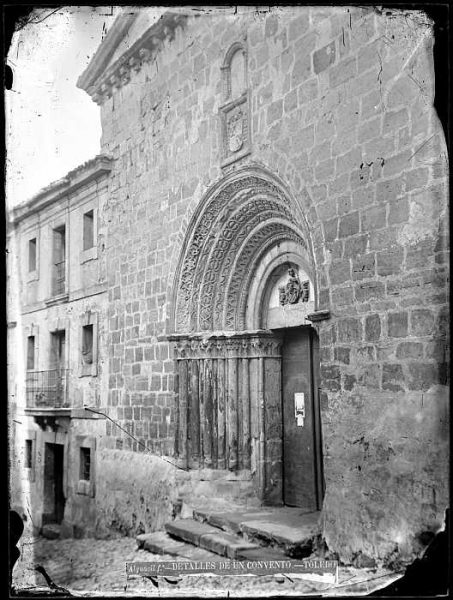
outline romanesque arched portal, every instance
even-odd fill
[[[175,452],[181,463],[189,468],[211,468],[250,472],[263,499],[269,502],[280,502],[282,497],[282,432],[281,357],[282,331],[284,327],[309,323],[304,319],[315,306],[315,279],[309,235],[300,208],[278,179],[259,168],[236,171],[210,190],[198,207],[189,225],[175,278],[171,319],[177,368]]]

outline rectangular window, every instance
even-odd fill
[[[90,481],[91,469],[91,449],[86,447],[80,447],[80,471],[79,480]]]
[[[63,294],[65,291],[65,247],[66,243],[65,236],[65,227],[63,226],[53,230],[53,267],[52,290],[54,295]]]
[[[31,469],[33,466],[33,441],[30,439],[26,439],[25,442],[25,468]]]
[[[50,356],[50,369],[64,369],[65,365],[65,330],[58,330],[51,333]]]
[[[95,211],[91,210],[83,215],[83,250],[88,250],[94,246],[94,212]]]
[[[35,336],[28,336],[27,341],[27,370],[33,370],[35,367]]]
[[[34,239],[29,240],[28,247],[28,272],[32,272],[36,270],[37,247],[37,242],[36,238],[32,238]]]
[[[84,364],[93,364],[93,324],[82,326],[82,360]]]

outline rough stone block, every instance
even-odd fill
[[[357,379],[355,375],[351,374],[344,374],[343,381],[343,389],[346,391],[351,391],[357,383]]]
[[[376,202],[388,202],[395,199],[402,194],[404,182],[404,177],[400,177],[395,179],[379,182],[377,183],[376,190]]]
[[[385,284],[380,281],[370,281],[356,284],[355,289],[355,297],[357,302],[367,302],[371,299],[379,299],[384,297],[385,293]]]
[[[289,92],[288,92],[284,98],[284,109],[285,113],[288,113],[292,111],[297,108],[298,103],[297,90],[294,89]]]
[[[349,286],[345,286],[347,287],[336,288],[332,290],[331,294],[332,300],[332,304],[337,307],[344,306],[350,306],[353,304],[354,296],[354,290]]]
[[[329,269],[330,284],[335,285],[351,280],[351,266],[349,260],[336,260],[331,263]]]
[[[357,66],[355,57],[349,57],[338,63],[338,65],[332,68],[329,73],[329,81],[331,87],[335,87],[347,81],[353,77],[357,72]]]
[[[299,16],[290,22],[288,33],[288,37],[289,41],[295,40],[305,33],[308,29],[309,25],[309,15],[307,9],[306,13]]]
[[[291,78],[292,87],[294,88],[303,82],[311,77],[311,67],[310,56],[302,54],[296,60],[292,71]]]
[[[341,362],[345,364],[349,364],[350,362],[350,348],[346,347],[335,347],[334,350],[334,359],[339,362]]]
[[[408,312],[398,312],[396,313],[390,313],[387,315],[387,319],[388,337],[406,337],[408,334]]]
[[[423,344],[418,342],[402,342],[397,346],[396,353],[396,357],[402,359],[411,358],[415,359],[419,359],[423,357]]]
[[[408,367],[409,377],[407,381],[408,389],[413,390],[427,391],[431,386],[440,383],[445,383],[442,377],[443,373],[440,365],[432,363],[420,362],[409,362]]]
[[[359,232],[360,225],[359,220],[359,213],[360,212],[356,211],[341,218],[339,222],[339,231],[338,236],[341,238],[348,237],[354,235]]]
[[[399,129],[407,124],[408,120],[408,113],[406,107],[396,111],[387,112],[384,116],[383,123],[383,128],[382,132],[384,136],[387,134],[393,134]]]
[[[358,383],[359,385],[371,388],[378,389],[380,388],[381,373],[381,369],[380,365],[376,364],[368,364],[362,368],[358,377]]]
[[[347,173],[339,176],[335,180],[328,184],[329,197],[334,195],[341,194],[347,191],[348,187],[349,178]]]
[[[271,104],[268,108],[267,113],[267,125],[269,126],[277,120],[281,118],[283,111],[283,100],[277,100]]]
[[[377,116],[368,121],[360,126],[358,130],[358,142],[361,144],[368,141],[373,139],[379,136],[381,132],[381,117]]]
[[[389,212],[388,221],[389,225],[393,225],[397,223],[403,223],[408,221],[409,217],[409,204],[407,198],[400,198],[389,202]]]
[[[351,212],[352,208],[352,200],[351,196],[348,194],[337,199],[337,210],[338,216],[342,216],[347,214]]]
[[[360,280],[374,277],[375,273],[375,267],[376,261],[374,253],[367,254],[361,255],[354,258],[352,266],[352,276],[353,280]]]
[[[368,234],[364,234],[358,235],[345,239],[344,244],[343,258],[353,258],[366,252],[368,244]]]
[[[325,242],[333,241],[337,238],[338,228],[338,217],[330,220],[323,223],[324,235]]]
[[[380,112],[381,108],[381,95],[379,90],[373,90],[361,98],[361,105],[360,116],[363,121],[375,116]],[[359,70],[360,68],[360,55],[359,57]]]
[[[318,50],[313,53],[313,68],[315,73],[318,74],[323,71],[335,62],[335,42],[331,42],[331,43]]]
[[[324,181],[333,177],[335,172],[335,163],[333,159],[328,159],[319,163],[315,170],[315,177],[318,182]]]
[[[434,246],[433,240],[426,240],[412,247],[408,247],[406,253],[406,269],[417,269],[428,266],[432,262],[433,254],[433,244]]]
[[[385,206],[373,206],[373,207],[366,209],[361,212],[361,223],[362,231],[369,231],[379,229],[385,227],[386,219],[386,210]]]
[[[403,264],[404,252],[402,248],[398,248],[386,251],[378,252],[376,253],[377,265],[377,274],[381,276],[385,276],[394,275],[400,273],[402,269]]]
[[[356,342],[362,340],[362,325],[359,319],[355,318],[346,318],[338,321],[337,325],[337,329],[338,341],[343,343],[348,342]]]
[[[355,147],[350,150],[346,153],[338,157],[336,163],[336,172],[337,176],[345,173],[349,173],[354,168],[358,168],[362,161],[362,153],[360,147]]]
[[[377,313],[372,315],[368,315],[365,320],[365,341],[375,341],[379,339],[381,334],[381,324],[380,317]]]
[[[273,36],[277,33],[279,24],[279,20],[277,15],[274,14],[270,14],[267,18],[265,24],[265,37],[268,38]]]
[[[385,162],[383,168],[383,177],[390,177],[402,172],[406,171],[410,168],[411,164],[411,159],[414,152],[410,149],[409,149],[389,158],[385,158]]]
[[[313,78],[301,84],[298,88],[298,100],[300,106],[315,99],[318,94],[318,82],[317,78]]]
[[[382,370],[382,390],[399,391],[404,391],[404,375],[403,370],[401,364],[388,363],[384,363]]]
[[[430,335],[434,332],[435,326],[435,317],[432,311],[428,309],[416,309],[411,312],[411,334],[417,336],[423,336]]]

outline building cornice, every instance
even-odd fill
[[[15,225],[24,219],[58,201],[62,198],[93,181],[109,173],[112,169],[113,159],[106,155],[101,154],[72,170],[63,178],[51,184],[39,192],[25,203],[18,206],[11,211],[11,224]]]
[[[144,34],[110,66],[108,64],[118,44],[137,17],[137,13],[130,15],[119,15],[112,29],[103,42],[85,71],[78,79],[77,86],[87,92],[97,104],[102,104],[113,95],[115,90],[127,84],[131,78],[131,72],[139,72],[143,65],[152,61],[163,46],[164,41],[174,39],[176,27],[183,25],[187,18],[186,14],[169,11],[163,14],[157,22],[150,26]]]

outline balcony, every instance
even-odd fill
[[[26,377],[26,402],[27,408],[40,409],[60,409],[69,408],[68,381],[68,375],[69,371],[66,369],[55,369],[46,371],[28,371]]]

